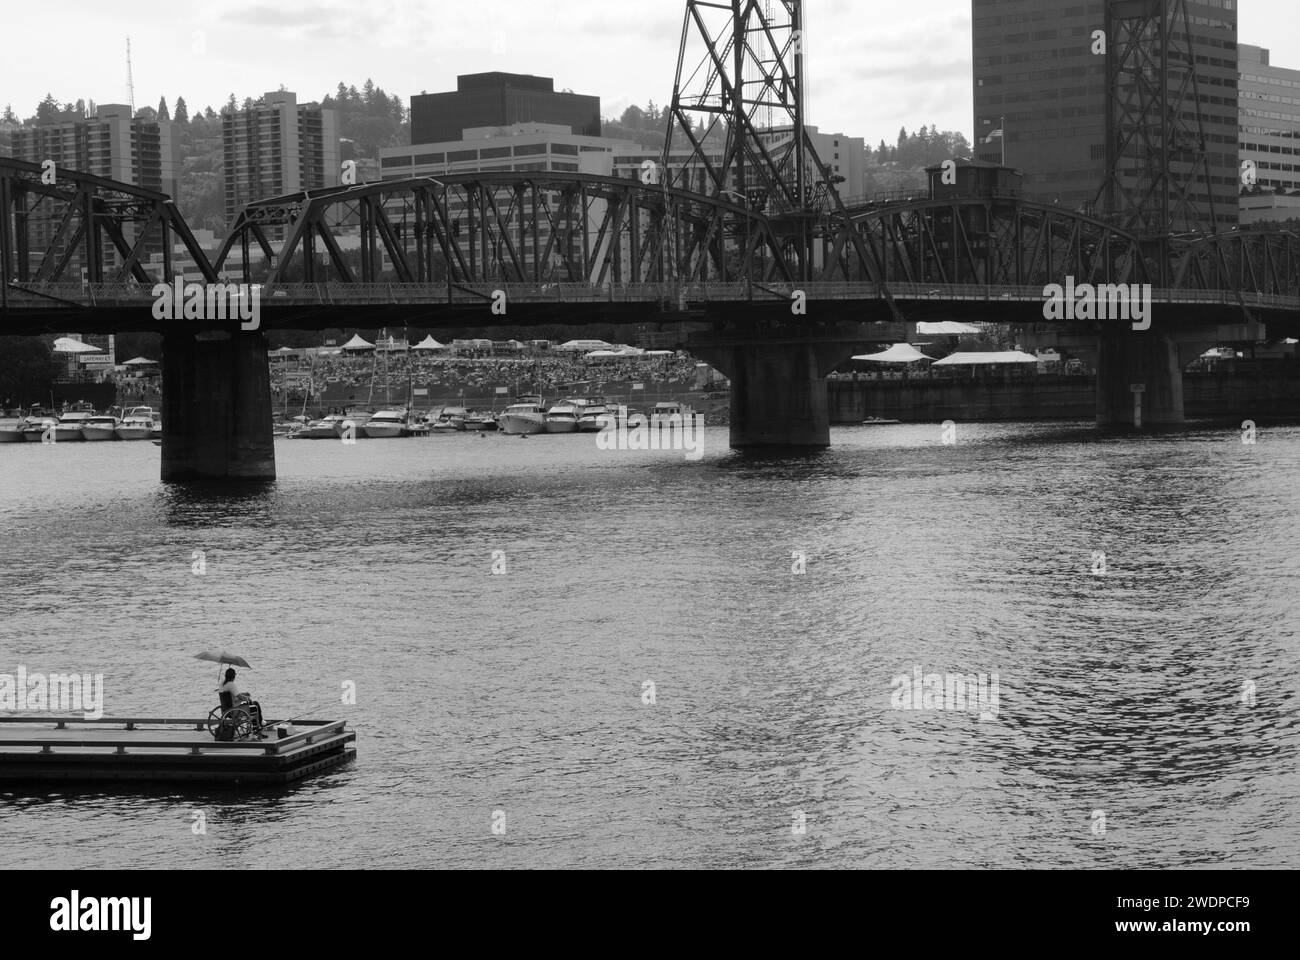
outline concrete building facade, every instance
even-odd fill
[[[179,145],[171,122],[133,118],[129,105],[105,104],[98,106],[94,117],[11,129],[10,150],[13,158],[39,163],[51,159],[57,167],[108,178],[176,196],[179,165]]]
[[[1300,218],[1300,71],[1271,65],[1269,49],[1242,43],[1239,47],[1239,159],[1243,171],[1249,169],[1250,175],[1242,174],[1243,188],[1251,178],[1259,190],[1245,189],[1239,201],[1241,223]]]
[[[1107,57],[1096,52],[1096,32],[1104,29],[1106,3],[1095,0],[972,0],[975,158],[983,161],[1004,163],[1024,171],[1026,195],[1078,209],[1094,210],[1107,175]],[[1204,215],[1205,224],[1171,223],[1174,230],[1208,229],[1208,209],[1213,202],[1217,229],[1230,229],[1237,222],[1237,0],[1192,0],[1187,4],[1210,186],[1193,188],[1191,200]],[[1171,89],[1182,79],[1171,71]],[[1174,43],[1186,42],[1179,30]]]
[[[315,103],[299,104],[293,91],[268,92],[250,108],[222,114],[223,141],[224,208],[227,221],[232,223],[242,207],[249,202],[295,192],[338,185],[340,181],[339,141],[337,111]]]

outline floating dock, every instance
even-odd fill
[[[226,784],[283,784],[300,780],[355,760],[355,732],[348,730],[345,721],[295,720],[288,736],[280,739],[275,727],[265,728],[266,739],[218,743],[207,730],[207,720],[36,718],[0,717],[0,782],[35,783],[125,781],[150,782],[195,782]]]

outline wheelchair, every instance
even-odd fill
[[[207,718],[207,729],[214,739],[220,741],[245,741],[251,739],[263,739],[263,718],[260,706],[248,693],[240,693],[233,702],[227,692],[221,695],[221,705],[212,709]]]

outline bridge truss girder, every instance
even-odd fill
[[[398,180],[313,191],[249,204],[241,213],[216,258],[215,268],[272,284],[284,282],[437,283],[460,284],[577,282],[591,284],[739,279],[743,276],[790,281],[790,266],[782,255],[782,242],[768,219],[737,204],[631,179],[547,172],[511,173],[502,172]],[[360,236],[357,257],[344,254],[343,230]]]
[[[0,277],[6,283],[19,285],[79,281],[84,273],[86,283],[152,283],[171,275],[174,244],[180,242],[204,279],[216,279],[213,270],[172,199],[165,194],[74,171],[55,168],[52,183],[40,164],[0,157]],[[146,252],[162,253],[161,276],[152,275],[146,267]]]

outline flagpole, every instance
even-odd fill
[[[1004,114],[1000,119],[1002,158],[1002,166],[1006,167],[1006,146],[1007,136],[1005,116]]]

